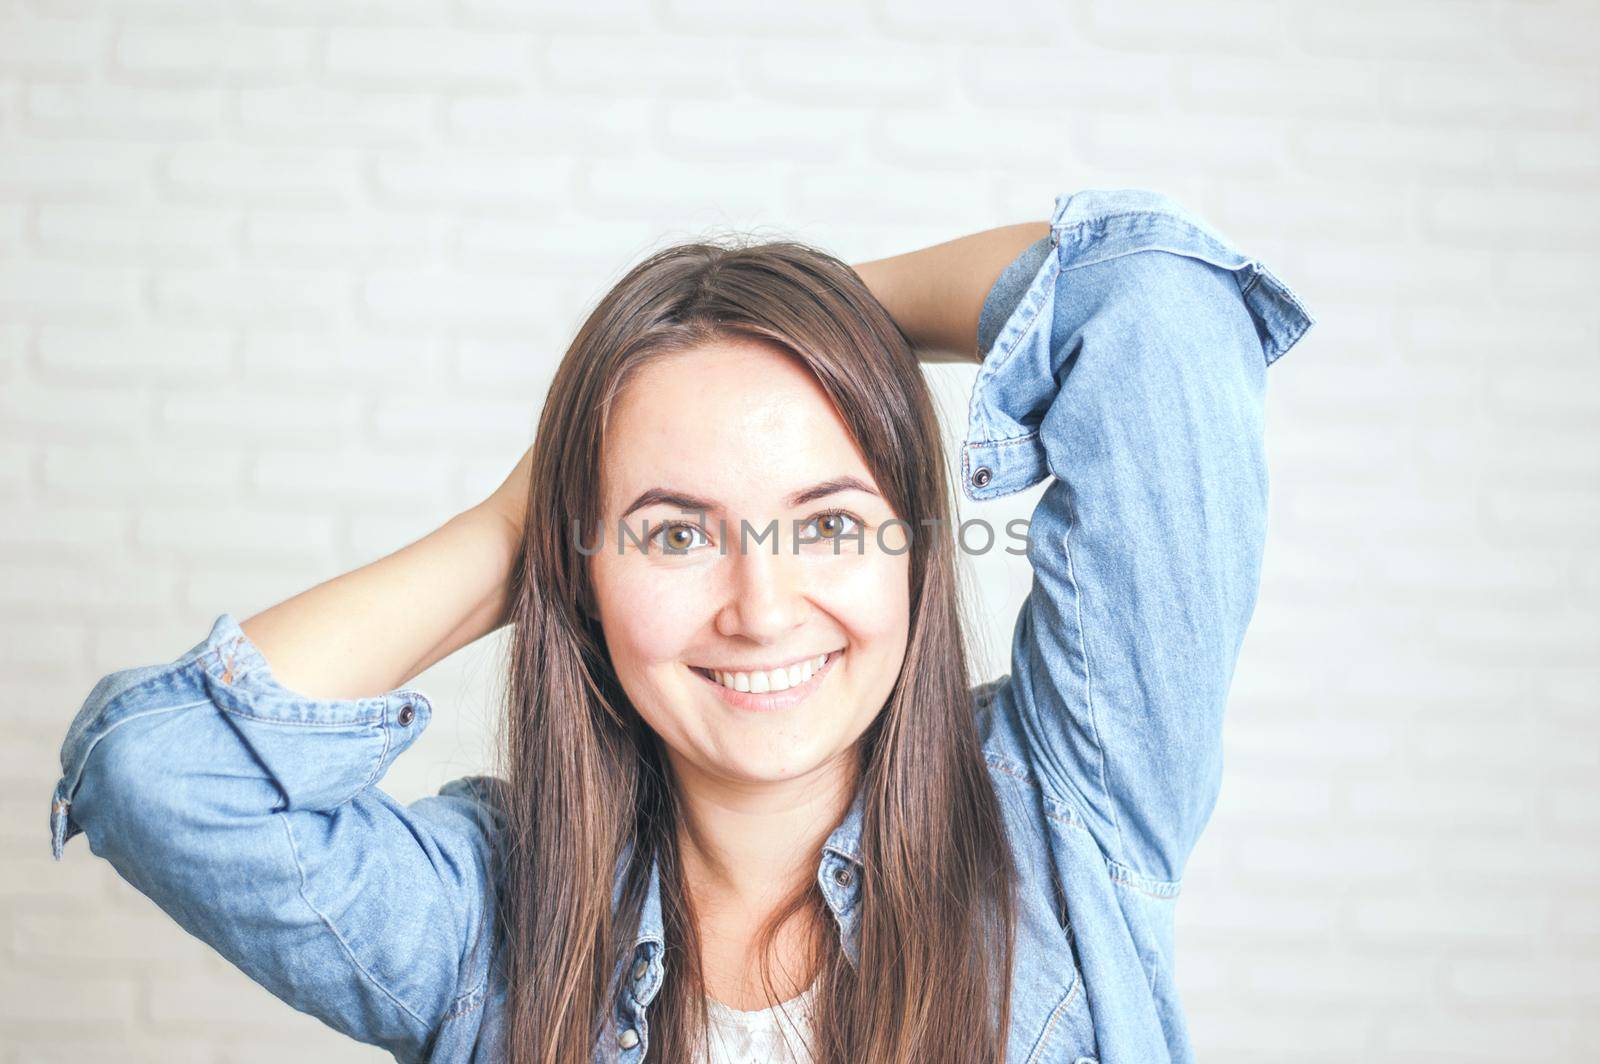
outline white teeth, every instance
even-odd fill
[[[711,671],[712,675],[719,684],[739,691],[757,693],[782,691],[806,682],[827,663],[828,654],[822,654],[787,667],[768,671],[747,672],[735,672]]]

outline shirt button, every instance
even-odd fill
[[[625,1049],[630,1049],[636,1046],[639,1041],[639,1036],[637,1032],[634,1028],[628,1028],[619,1035],[618,1041],[620,1046]]]
[[[632,977],[636,982],[643,979],[648,969],[647,959],[641,958],[637,960],[632,969]]]
[[[833,874],[834,881],[842,887],[849,887],[853,880],[853,872],[848,868],[842,867],[836,869]]]
[[[977,487],[981,488],[989,484],[992,479],[992,472],[989,467],[983,466],[974,471],[971,478],[971,482]]]
[[[415,715],[415,710],[413,705],[408,703],[402,707],[397,716],[398,723],[402,726],[408,726],[413,722]]]

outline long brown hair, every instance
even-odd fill
[[[650,1056],[664,1062],[687,1062],[707,1024],[696,924],[678,853],[679,814],[673,777],[660,741],[633,708],[614,673],[598,620],[584,552],[602,532],[599,493],[606,413],[629,376],[648,359],[722,339],[754,339],[778,345],[808,368],[834,403],[893,512],[910,526],[910,628],[905,658],[891,695],[855,750],[863,792],[858,967],[841,950],[832,914],[814,878],[787,898],[757,936],[769,1001],[771,944],[792,917],[810,930],[806,955],[815,978],[810,1051],[818,1063],[949,1061],[995,1064],[1003,1059],[1010,1008],[1016,873],[972,716],[945,464],[936,413],[914,350],[892,318],[845,262],[799,242],[725,239],[668,246],[631,268],[590,313],[567,351],[549,389],[535,440],[524,543],[514,578],[507,706],[499,742],[503,826],[495,838],[494,949],[506,982],[505,1050],[511,1064],[570,1064],[591,1059],[597,1037],[610,1034],[617,974],[630,960],[652,859],[659,861],[667,976],[647,1015]]]

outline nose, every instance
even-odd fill
[[[780,549],[776,554],[769,545],[752,543],[743,551],[735,550],[730,553],[731,582],[727,599],[716,618],[719,634],[729,637],[741,637],[764,644],[777,642],[805,621],[809,608],[804,588],[804,577],[798,558]]]

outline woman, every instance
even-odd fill
[[[1265,371],[1314,321],[1288,287],[1169,197],[1130,188],[1059,195],[1050,222],[1009,226],[853,268],[802,244],[670,247],[633,268],[588,317],[551,384],[534,446],[494,495],[407,548],[238,623],[223,613],[206,639],[174,662],[110,674],[94,688],[67,735],[51,814],[55,854],[78,831],[137,888],[282,1000],[406,1061],[688,1060],[745,1029],[749,1059],[1154,1062],[1192,1059],[1173,980],[1172,910],[1183,868],[1217,795],[1225,695],[1257,592],[1268,496],[1262,438]],[[1025,548],[1036,578],[1016,624],[1009,675],[970,687],[960,628],[954,551],[986,537],[952,532],[938,428],[918,359],[980,358],[959,478],[970,500],[995,499],[1053,478],[1033,512]],[[434,707],[405,682],[504,623],[515,625],[500,773],[457,780],[408,805],[377,788],[386,768],[427,727]]]

